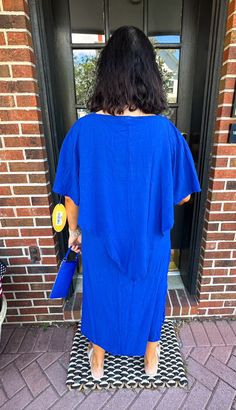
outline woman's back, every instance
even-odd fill
[[[158,176],[163,165],[163,156],[169,151],[167,130],[168,120],[162,116],[114,116],[91,113],[77,122],[81,122],[79,141],[80,161],[80,195],[87,200],[85,205],[80,210],[80,223],[82,227],[85,222],[91,223],[91,229],[107,231],[132,229],[136,233],[136,228],[140,229],[147,220],[150,211],[149,207],[154,203],[154,197],[161,185]],[[146,226],[147,231],[155,226]],[[92,217],[97,210],[96,220]],[[90,218],[87,217],[90,208]]]
[[[179,131],[172,122],[162,115],[138,116],[121,115],[117,116],[101,114],[92,112],[77,120],[68,133],[62,145],[56,180],[53,188],[57,193],[57,185],[64,181],[64,195],[70,196],[80,206],[78,223],[80,227],[102,238],[109,254],[117,263],[127,276],[136,278],[147,275],[148,253],[155,237],[161,237],[172,228],[174,221],[174,205],[189,194],[200,189],[194,164],[188,145]],[[68,163],[68,167],[62,166],[60,176],[60,159],[63,164]],[[137,262],[140,269],[137,273]]]

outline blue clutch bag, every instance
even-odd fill
[[[73,252],[71,249],[72,246],[70,246],[67,251],[67,252],[65,256],[61,262],[59,270],[57,276],[50,294],[49,298],[63,298],[67,296],[73,277],[75,271],[77,266],[78,260],[78,253]],[[76,253],[76,257],[72,259],[71,255]]]

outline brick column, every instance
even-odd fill
[[[205,217],[204,235],[202,240],[201,259],[199,272],[198,291],[198,297],[200,301],[199,310],[199,315],[235,315],[236,311],[236,194],[236,144],[229,144],[228,141],[230,124],[236,122],[231,116],[235,85],[236,67],[236,1],[232,0],[228,6],[227,22],[220,82],[220,90],[218,98],[218,105],[213,147],[211,167],[209,179],[209,189]]]
[[[58,259],[55,253],[56,246],[55,235],[51,225],[52,199],[49,179],[47,155],[45,145],[45,137],[43,132],[41,111],[39,101],[37,76],[27,1],[21,0],[1,0],[0,5],[0,54],[0,83],[1,157],[1,194],[0,199],[1,207],[0,258],[8,264],[7,274],[4,278],[4,291],[8,305],[6,323],[42,322],[63,320],[62,301],[48,299],[49,294],[58,269]],[[38,247],[41,260],[35,263],[30,259],[29,250],[30,245]]]

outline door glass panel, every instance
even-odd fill
[[[171,256],[169,266],[169,271],[174,271],[179,270],[179,262],[180,254],[179,249],[171,249]]]
[[[177,108],[172,107],[168,107],[170,108],[162,113],[162,114],[172,121],[176,126],[177,122]]]
[[[75,33],[71,33],[72,43],[90,43],[94,44],[101,43],[105,43],[105,35],[101,34],[93,34]]]
[[[85,109],[77,109],[77,119],[81,118],[85,115],[88,114],[88,111]]]
[[[71,25],[71,33],[72,43],[100,43],[105,41],[104,31],[104,27],[103,0],[69,0],[70,19]]]
[[[163,78],[165,91],[167,92],[168,103],[177,103],[178,83],[179,62],[180,50],[178,49],[156,49],[156,59]]]
[[[135,0],[134,1],[120,0],[119,1],[115,0],[109,0],[109,13],[110,35],[116,29],[120,26],[127,25],[133,25],[143,30],[143,2]]]
[[[181,24],[182,4],[182,0],[148,0],[148,36],[165,35],[180,35],[181,31]]]
[[[86,104],[94,85],[96,64],[100,51],[101,50],[87,49],[78,49],[73,51],[74,75],[75,86],[76,94],[76,103],[81,106],[86,106]]]
[[[181,40],[179,35],[159,35],[155,36],[151,36],[149,37],[155,45],[155,43],[168,44],[179,44]]]
[[[86,108],[88,99],[93,90],[95,78],[95,72],[97,60],[100,52],[105,44],[105,26],[107,30],[106,34],[111,36],[115,29],[123,25],[134,25],[144,31],[144,21],[147,21],[147,34],[155,49],[156,59],[161,72],[168,101],[170,105],[168,110],[164,114],[176,125],[177,114],[179,65],[180,60],[181,40],[182,0],[147,0],[147,7],[143,7],[144,0],[107,0],[108,10],[106,10],[105,1],[101,0],[69,0],[71,27],[71,37],[74,71],[74,77],[76,96],[76,110],[77,118],[81,118],[88,113]],[[180,253],[179,249],[172,249],[169,267],[169,271],[178,271]],[[90,46],[86,44],[95,44]]]

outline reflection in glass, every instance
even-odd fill
[[[149,38],[153,43],[158,43],[165,44],[169,43],[170,44],[179,44],[180,42],[180,36],[178,35],[156,35],[158,36],[153,36]]]
[[[75,33],[71,33],[72,42],[73,44],[78,43],[93,43],[91,44],[105,43],[105,35],[99,34],[89,34]]]
[[[178,82],[179,60],[180,53],[179,49],[155,49],[156,55],[156,60],[162,76],[163,80],[164,88],[167,95],[167,99],[169,103],[177,103]]]
[[[180,250],[178,249],[171,249],[171,256],[169,266],[169,271],[174,271],[179,270],[179,264],[180,254]]]
[[[168,109],[161,113],[165,116],[176,125],[177,123],[177,109],[174,107],[170,107],[169,105]]]
[[[76,94],[76,103],[82,106],[86,106],[89,96],[90,96],[94,86],[95,77],[96,73],[95,73],[97,61],[100,51],[101,50],[88,50],[83,49],[79,50],[73,50],[74,74]]]
[[[70,17],[72,38],[72,43],[104,43],[104,25],[103,0],[69,0]]]
[[[81,118],[89,113],[87,110],[83,109],[77,109],[77,119]]]

